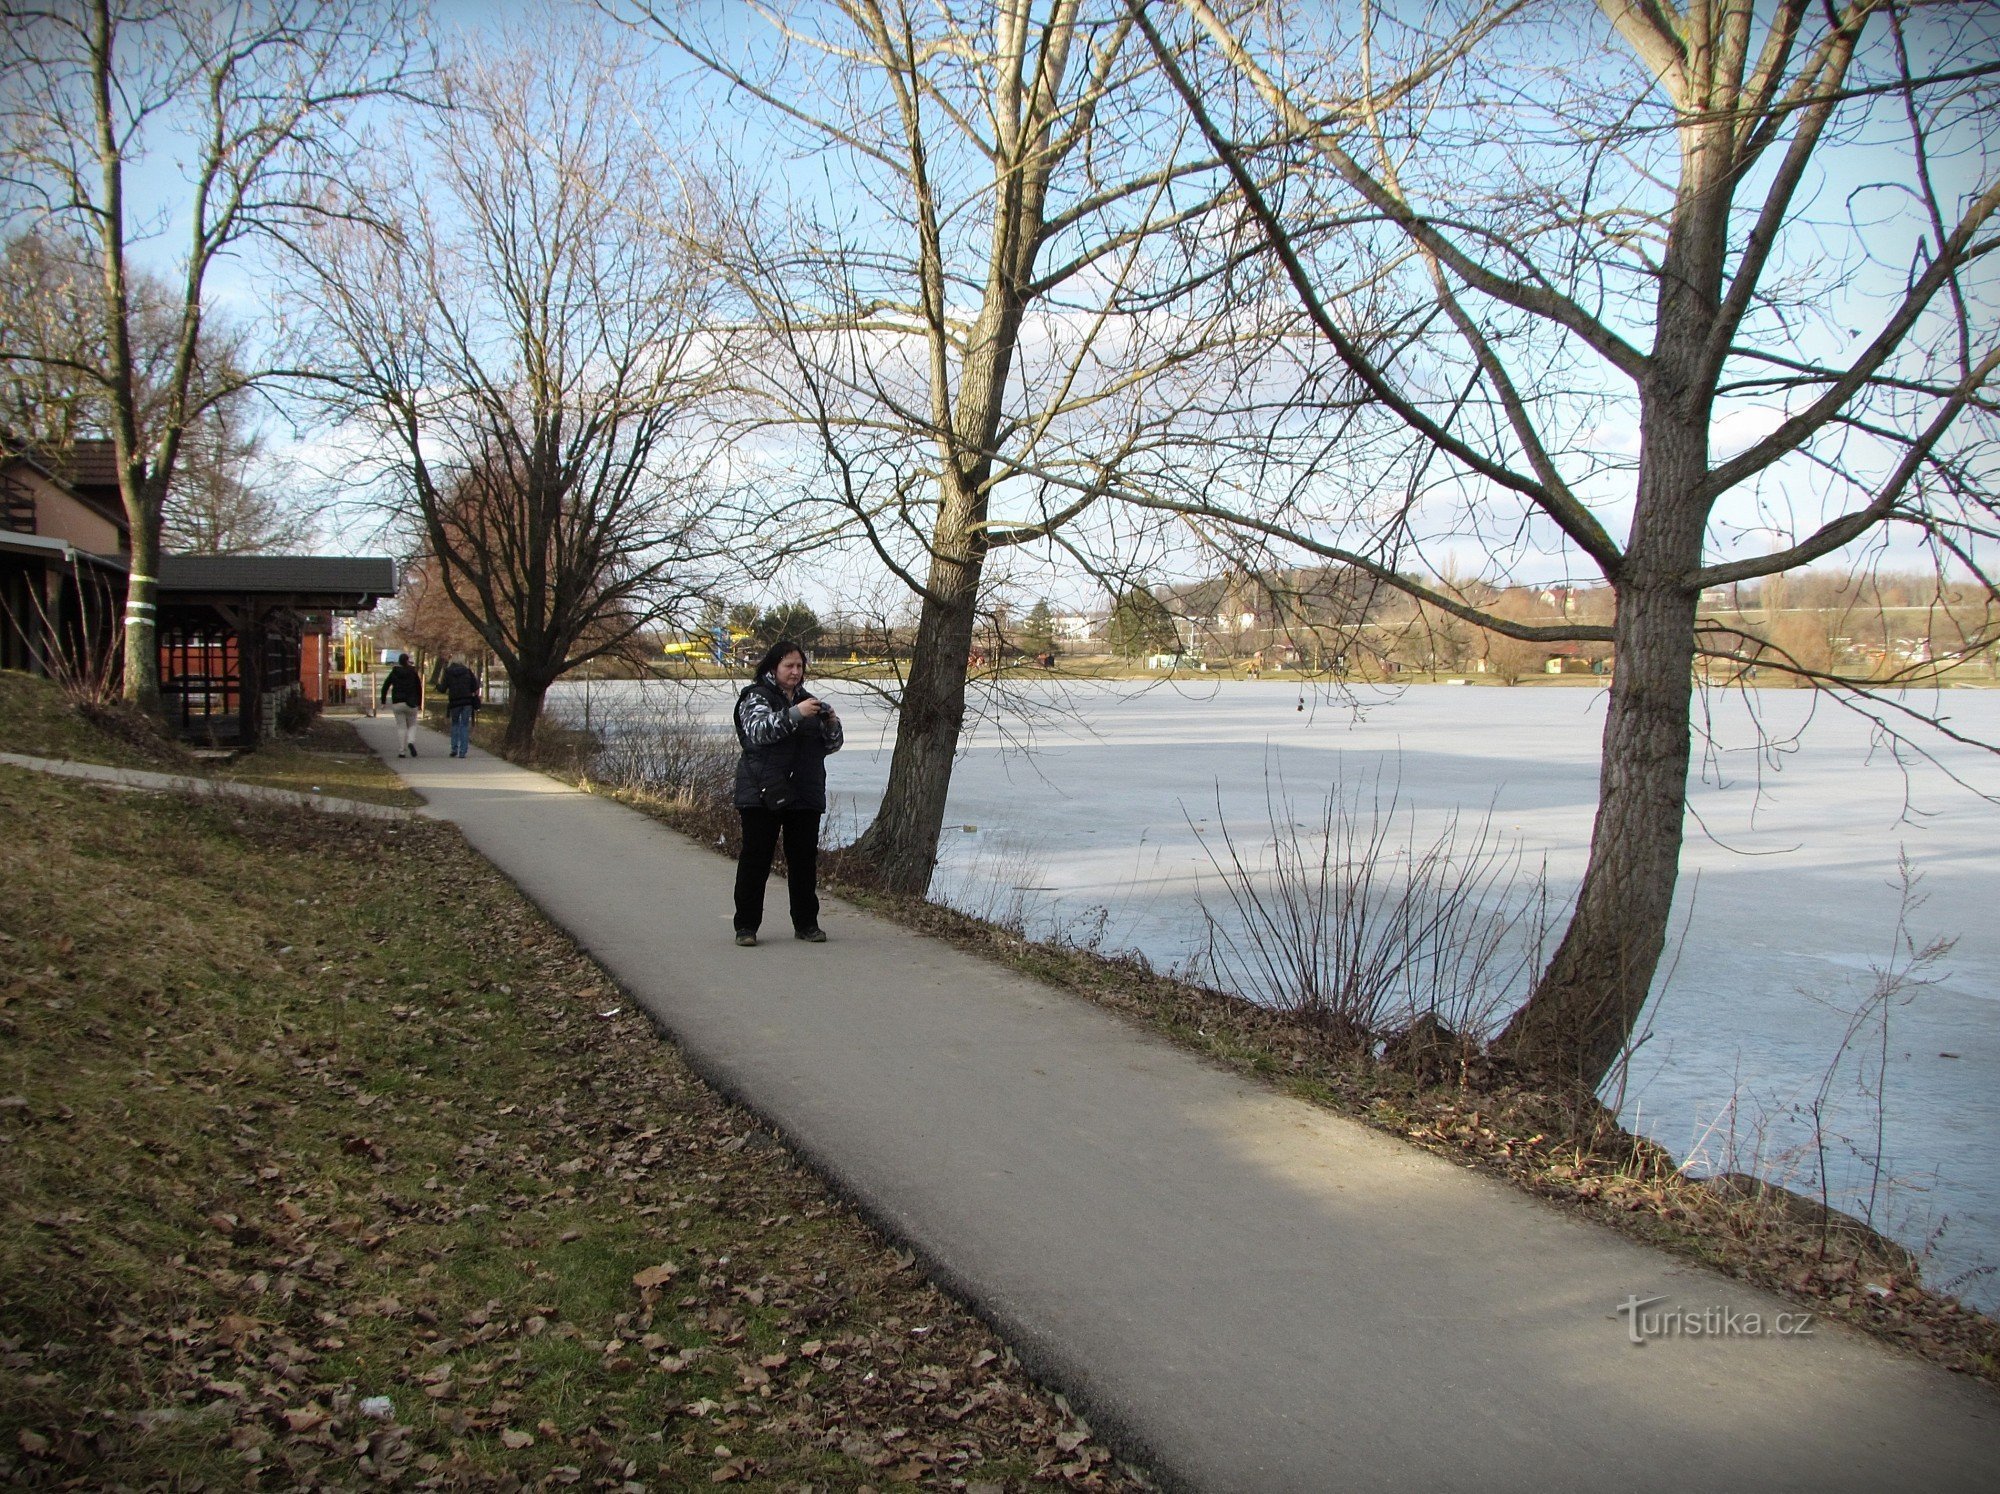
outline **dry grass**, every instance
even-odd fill
[[[0,671],[0,740],[8,752],[152,771],[187,772],[194,770],[194,760],[158,723],[127,706],[94,704],[78,707],[52,682],[16,671]]]
[[[398,806],[414,806],[422,802],[363,742],[350,722],[319,716],[303,736],[279,739],[218,766],[198,760],[156,720],[127,705],[74,703],[52,682],[18,672],[0,670],[0,740],[9,752],[118,767],[187,775]]]
[[[226,781],[274,787],[304,793],[398,806],[415,806],[423,802],[384,761],[372,753],[349,721],[321,716],[303,738],[274,741],[219,768],[209,775]]]
[[[1028,1381],[1004,1346],[833,1198],[748,1116],[709,1092],[618,990],[445,825],[394,826],[174,796],[120,795],[0,768],[0,900],[8,909],[0,970],[0,1484],[97,1488],[302,1487],[806,1487],[1136,1487],[1081,1425]]]

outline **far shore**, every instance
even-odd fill
[[[1060,660],[1053,669],[1024,661],[973,670],[974,679],[1077,681],[1118,681],[1224,680],[1289,686],[1395,688],[1425,685],[1491,688],[1606,688],[1616,682],[1615,670],[1525,674],[1509,678],[1494,673],[1401,671],[1385,674],[1270,667],[1254,669],[1241,661],[1194,663],[1174,668],[1148,668],[1126,661],[1087,657]],[[571,675],[570,682],[654,679],[685,681],[741,681],[746,667],[671,660],[655,665],[649,673],[626,671]],[[2000,677],[1968,665],[1935,678],[1863,681],[1863,689],[1993,688],[2000,685]],[[901,679],[901,669],[888,662],[827,654],[815,661],[815,672],[820,678],[862,681]],[[1697,678],[1697,684],[1708,688],[1794,691],[1818,687],[1771,670],[1752,670],[1748,673]]]

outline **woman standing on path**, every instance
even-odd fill
[[[380,699],[390,702],[402,737],[398,756],[416,757],[417,753],[414,737],[415,723],[423,702],[423,682],[408,652],[404,651],[383,681],[380,692]]]
[[[741,749],[732,798],[742,820],[742,846],[735,883],[735,931],[738,945],[753,946],[762,919],[765,891],[777,841],[784,840],[791,916],[797,939],[823,943],[816,886],[817,845],[820,821],[826,807],[824,758],[843,745],[842,727],[831,708],[804,688],[807,658],[801,645],[786,639],[772,646],[757,664],[754,681],[739,694],[733,721]]]

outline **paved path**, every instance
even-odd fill
[[[1993,1490],[2000,1475],[2000,1396],[1824,1322],[1808,1336],[1673,1336],[1635,1346],[1617,1305],[1635,1297],[1694,1317],[1757,1314],[1767,1328],[1796,1307],[1563,1215],[1512,1189],[1214,1068],[1098,1009],[829,899],[827,946],[792,941],[775,887],[776,939],[747,951],[731,942],[728,863],[641,815],[484,755],[450,761],[440,736],[422,735],[422,757],[393,765],[662,1021],[706,1075],[759,1113],[1008,1336],[1031,1366],[1171,1487],[1208,1491],[1483,1490]],[[393,753],[394,725],[359,722],[372,746]]]
[[[389,805],[183,774],[169,774],[0,752],[0,764],[127,789],[239,798],[264,803],[303,805],[327,812],[393,820],[408,819],[418,811]]]

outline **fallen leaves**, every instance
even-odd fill
[[[679,1273],[679,1268],[671,1263],[664,1263],[636,1272],[632,1278],[633,1283],[645,1294],[655,1294],[659,1289],[672,1281]]]
[[[214,1334],[216,1342],[225,1348],[236,1349],[250,1343],[263,1336],[265,1330],[257,1320],[233,1311],[225,1314],[215,1325]]]
[[[65,1149],[101,1115],[117,1135],[74,1165],[41,1165],[68,1186],[22,1205],[43,1227],[0,1242],[8,1289],[0,1320],[0,1482],[145,1483],[156,1439],[173,1437],[190,1484],[355,1487],[371,1484],[681,1486],[711,1478],[766,1487],[938,1484],[1131,1486],[1113,1465],[1073,1418],[1030,1384],[988,1332],[822,1190],[762,1126],[700,1085],[637,1010],[608,1015],[603,977],[440,827],[408,826],[390,879],[371,841],[330,854],[330,825],[283,826],[242,810],[225,890],[177,884],[144,860],[170,833],[130,841],[132,864],[87,868],[119,907],[136,899],[129,873],[189,932],[168,967],[92,941],[45,988],[69,1004],[18,1034],[30,1074],[69,1077],[92,1065],[115,1077],[91,1097],[26,1085],[7,1142]],[[62,1291],[78,1274],[131,1283],[112,1298]],[[253,937],[225,936],[266,902],[277,909]],[[21,1321],[16,1285],[42,1292],[31,1333]],[[118,928],[116,916],[81,906],[95,928]],[[488,967],[465,962],[473,948],[502,951]],[[267,955],[288,945],[299,956],[280,970]],[[32,942],[37,902],[15,932]]]

